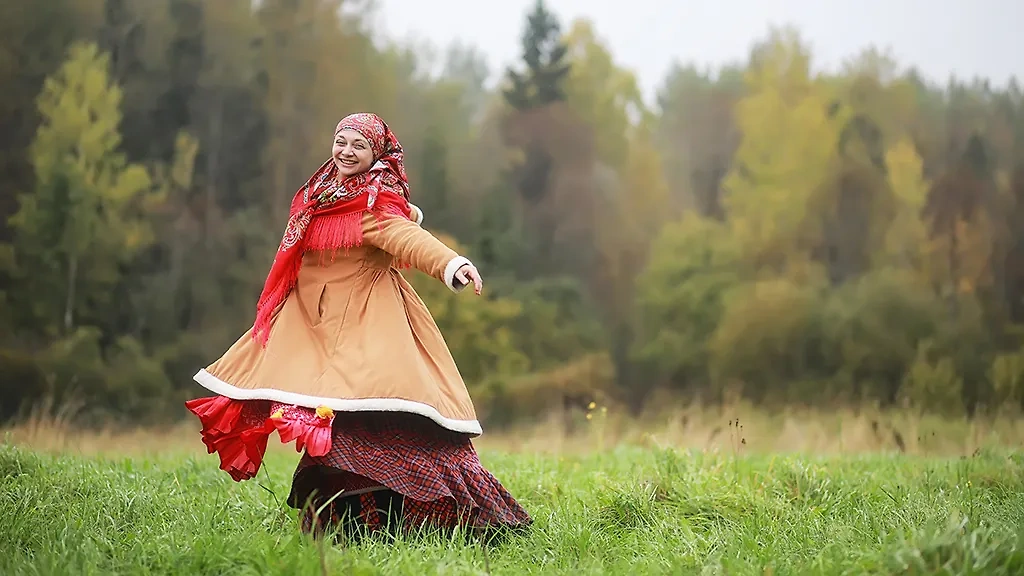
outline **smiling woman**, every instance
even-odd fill
[[[260,467],[270,434],[276,430],[282,442],[296,441],[296,450],[305,451],[294,476],[289,504],[304,511],[304,528],[318,534],[330,525],[356,525],[370,528],[461,525],[477,528],[528,525],[531,518],[494,477],[482,467],[470,439],[482,433],[471,398],[447,347],[428,310],[398,269],[412,265],[458,292],[472,282],[479,296],[483,283],[475,267],[414,222],[411,204],[401,145],[386,124],[374,114],[356,114],[343,119],[335,129],[332,155],[294,196],[288,224],[257,307],[255,325],[219,359],[196,375],[197,382],[218,395],[192,400],[186,405],[203,423],[202,437],[210,452],[219,452],[222,467],[237,481],[253,478]]]
[[[347,178],[368,170],[375,157],[368,141],[358,132],[352,129],[343,129],[335,135],[332,156],[336,167],[341,178]]]

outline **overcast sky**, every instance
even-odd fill
[[[576,17],[588,17],[620,65],[634,70],[648,99],[652,100],[673,60],[717,67],[726,62],[744,61],[753,42],[764,37],[771,25],[793,24],[812,47],[816,67],[833,68],[870,45],[890,52],[902,66],[914,65],[929,79],[943,84],[953,75],[959,78],[987,77],[997,86],[1004,86],[1011,76],[1024,81],[1024,0],[547,0],[548,6],[559,16],[565,28]],[[375,19],[388,35],[396,40],[425,39],[441,47],[455,40],[478,47],[487,56],[494,76],[519,57],[519,40],[526,14],[535,0],[379,0]]]

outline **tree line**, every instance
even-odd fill
[[[587,19],[562,24],[539,0],[523,22],[520,59],[491,90],[487,63],[475,48],[455,44],[442,50],[382,41],[365,16],[373,4],[357,0],[56,0],[0,7],[0,345],[0,419],[45,399],[76,403],[84,421],[160,422],[182,416],[181,401],[203,392],[190,379],[246,330],[285,221],[291,195],[327,155],[334,123],[346,113],[372,110],[386,119],[405,145],[413,199],[426,212],[425,226],[475,261],[487,280],[486,298],[457,298],[416,271],[408,275],[433,313],[487,422],[498,425],[539,415],[552,406],[600,399],[638,412],[665,395],[708,403],[741,398],[767,406],[876,404],[958,415],[1020,410],[1024,397],[1024,100],[1015,80],[1000,89],[981,79],[937,85],[870,47],[832,74],[812,71],[810,48],[792,28],[770,29],[743,61],[714,70],[678,63],[663,80],[655,107],[644,103],[635,75],[620,65]]]

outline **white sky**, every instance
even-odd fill
[[[547,0],[548,7],[560,17],[564,30],[575,17],[588,17],[620,65],[634,70],[650,103],[673,61],[716,67],[728,62],[745,61],[752,43],[765,37],[771,25],[795,25],[812,48],[816,67],[833,68],[870,45],[889,52],[903,67],[914,65],[930,80],[943,84],[952,76],[967,80],[977,75],[989,78],[995,86],[1004,86],[1011,76],[1024,81],[1024,0]],[[424,39],[442,48],[454,40],[477,47],[488,57],[491,66],[492,80],[519,57],[520,38],[526,15],[532,8],[535,0],[377,0],[376,20],[388,36],[397,40]]]

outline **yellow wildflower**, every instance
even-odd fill
[[[284,412],[283,408],[278,408],[270,417],[274,419],[281,419],[283,416]]]
[[[316,410],[316,415],[323,419],[328,419],[333,417],[334,413],[332,409],[323,405],[319,405]]]
[[[589,403],[588,408],[588,409],[592,410],[595,409],[596,405],[596,402],[593,401]]]

